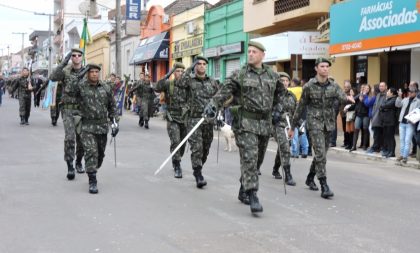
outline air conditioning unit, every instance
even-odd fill
[[[169,15],[165,14],[163,17],[163,23],[165,24],[169,24]]]
[[[194,23],[192,22],[188,22],[186,25],[186,29],[188,34],[194,34],[196,29],[196,27]]]

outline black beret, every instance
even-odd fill
[[[196,56],[194,59],[195,62],[199,61],[197,60],[202,60],[206,62],[207,63],[208,63],[208,59],[206,57],[202,56]]]
[[[100,71],[101,69],[101,67],[99,65],[95,64],[89,64],[86,66],[90,72],[91,69],[96,69]]]

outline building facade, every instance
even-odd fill
[[[92,42],[86,45],[86,53],[85,55],[86,63],[93,63],[98,64],[101,68],[101,75],[99,79],[104,80],[108,78],[110,73],[110,46],[108,32],[104,31],[92,37]]]
[[[247,62],[247,56],[246,49],[248,45],[249,35],[244,32],[244,19],[243,10],[244,0],[235,0],[217,7],[209,9],[205,12],[204,27],[206,32],[204,38],[204,55],[209,59],[208,70],[208,74],[219,81],[223,82],[225,78],[229,76],[233,71],[238,70],[241,66]]]

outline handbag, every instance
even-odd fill
[[[346,122],[349,122],[354,121],[356,116],[355,111],[347,111],[346,114]]]

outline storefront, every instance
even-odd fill
[[[237,0],[225,4],[205,11],[205,29],[206,33],[204,39],[204,55],[209,59],[208,70],[209,75],[222,82],[227,77],[234,71],[240,69],[241,66],[247,62],[247,56],[246,52],[247,44],[249,39],[248,34],[243,32],[243,0]]]
[[[314,67],[316,58],[321,57],[325,57],[328,53],[328,49],[329,45],[325,43],[314,43],[315,39],[319,36],[319,32],[288,32],[252,39],[250,41],[257,41],[263,44],[266,49],[265,57],[263,61],[265,63],[273,66],[278,71],[284,71],[288,73],[293,77],[296,77],[307,80],[315,76],[315,72]]]
[[[330,43],[330,54],[334,57],[344,57],[348,58],[343,66],[353,69],[350,73],[352,81],[366,82],[374,85],[380,81],[386,81],[390,87],[400,88],[404,82],[411,80],[419,80],[420,75],[417,70],[420,64],[418,49],[420,45],[420,6],[417,0],[394,1],[376,0],[354,0],[335,4],[331,7],[330,18],[331,22]]]
[[[195,56],[200,54],[202,53],[203,41],[203,36],[201,33],[201,35],[178,41],[173,42],[171,50],[172,54],[171,56],[173,61],[185,63],[188,66],[192,63]]]
[[[140,65],[143,72],[149,72],[151,76],[151,80],[155,82],[159,79],[162,74],[167,72],[168,67],[169,33],[167,32],[163,32],[161,33],[147,38],[140,41],[139,45],[136,49],[132,59],[130,62],[130,65]]]

